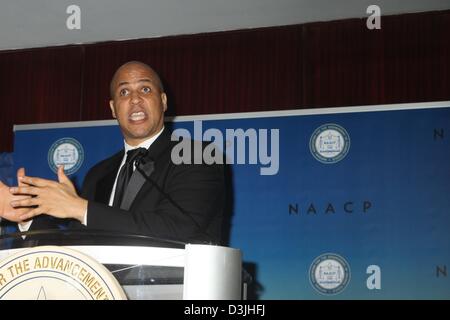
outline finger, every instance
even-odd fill
[[[20,207],[29,207],[39,205],[41,204],[41,202],[39,198],[35,197],[36,198],[31,198],[20,200],[16,200],[11,202],[10,204],[13,208]]]
[[[24,221],[32,218],[43,213],[44,213],[42,209],[38,207],[20,216],[19,219],[22,221]]]
[[[22,167],[18,169],[17,174],[17,178],[18,184],[19,186],[23,186],[26,184],[22,183],[21,178],[25,176],[25,169]]]
[[[23,219],[21,219],[22,216],[31,212],[33,209],[27,208],[16,208],[15,210],[14,208],[16,215],[16,219],[18,223],[22,223],[27,222]]]
[[[28,186],[24,187],[13,187],[9,189],[11,194],[18,195],[38,195],[41,193],[41,189],[36,187],[33,187]]]
[[[51,185],[55,183],[54,181],[36,177],[32,177],[24,176],[19,178],[19,181],[24,183],[28,185],[32,185],[38,187],[43,187]]]
[[[65,174],[64,170],[64,166],[62,166],[62,165],[58,167],[58,173],[57,171],[58,177],[58,181],[61,183],[67,184],[67,182],[71,182]]]
[[[13,201],[22,200],[31,198],[33,196],[25,195],[13,195],[12,199],[10,200]]]
[[[15,208],[14,210],[16,211],[18,216],[20,216],[24,214],[28,213],[33,209],[27,208]]]
[[[61,167],[58,167],[58,179],[60,183],[68,187],[71,191],[76,193],[76,191],[73,183],[67,176],[64,171],[64,167],[63,166],[59,166]]]

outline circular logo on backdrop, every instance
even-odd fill
[[[309,145],[312,155],[319,161],[326,164],[335,163],[343,159],[348,153],[350,146],[350,138],[346,130],[342,127],[336,124],[324,124],[315,130],[311,136]]]
[[[346,260],[342,257],[336,254],[330,253],[326,253],[316,258],[311,265],[309,272],[310,281],[312,285],[319,293],[332,295],[333,294],[337,294],[344,290],[350,279],[350,267]]]
[[[82,146],[76,139],[67,137],[58,140],[52,144],[49,150],[48,155],[48,162],[51,169],[56,173],[59,165],[63,165],[65,173],[68,175],[75,173],[81,166],[84,160],[84,151]]]
[[[89,256],[73,249],[55,246],[43,246],[22,250],[0,261],[0,299],[29,300],[107,300],[126,299],[126,295],[118,282],[108,269]]]

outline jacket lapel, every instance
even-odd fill
[[[151,179],[150,176],[154,170],[154,161],[150,159],[148,161],[144,161],[137,165],[136,169],[133,173],[131,177],[130,181],[126,189],[123,199],[121,203],[120,208],[125,210],[129,210],[134,200],[144,184]]]

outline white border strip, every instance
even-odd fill
[[[164,118],[166,122],[179,122],[201,120],[218,120],[239,119],[256,118],[279,117],[306,115],[323,115],[328,114],[351,113],[369,112],[390,111],[441,108],[450,108],[450,101],[439,101],[437,102],[411,103],[403,104],[370,105],[346,107],[324,108],[299,109],[272,111],[254,112],[230,113],[214,114],[196,115],[169,117]],[[72,128],[79,127],[110,126],[117,125],[117,120],[98,120],[94,121],[84,121],[70,122],[48,123],[20,125],[14,125],[13,131],[33,130],[42,129]]]

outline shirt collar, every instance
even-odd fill
[[[155,135],[136,146],[131,146],[124,141],[125,156],[129,150],[131,150],[142,147],[142,148],[149,149],[149,148],[156,139],[160,136],[164,129],[164,125],[163,128]]]

